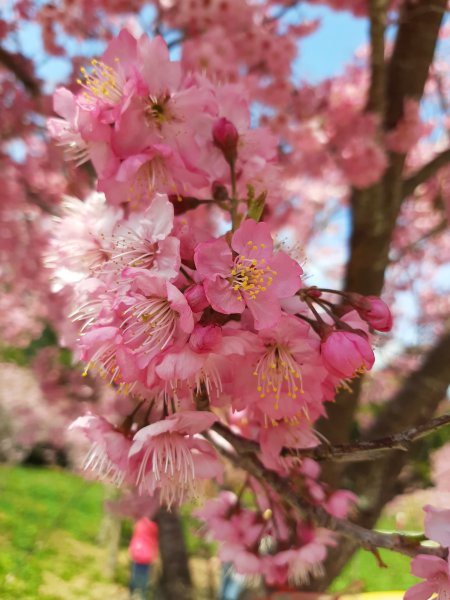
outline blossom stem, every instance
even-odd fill
[[[236,178],[235,163],[234,159],[229,161],[231,181],[231,186],[232,192],[230,200],[230,210],[232,225],[232,230],[235,231],[239,225],[239,221],[237,209],[238,208],[237,189]]]

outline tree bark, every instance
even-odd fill
[[[155,520],[158,526],[159,532],[159,545],[162,567],[161,586],[164,600],[193,600],[193,594],[187,554],[181,523],[179,516],[175,509],[169,510],[161,509],[157,514]]]
[[[411,191],[413,181],[403,179],[404,155],[391,153],[387,170],[380,182],[365,190],[354,190],[351,197],[352,230],[350,244],[350,254],[345,277],[345,289],[367,295],[379,295],[383,288],[392,238],[402,201]],[[385,132],[393,129],[403,116],[404,103],[407,98],[421,99],[434,53],[439,32],[447,4],[446,0],[423,0],[417,3],[405,0],[400,15],[400,23],[392,55],[385,69],[385,90],[383,123]],[[323,479],[333,486],[348,487],[370,498],[370,509],[358,515],[358,523],[373,527],[385,503],[395,495],[395,482],[409,454],[398,453],[399,457],[379,460],[369,466],[363,463],[357,466],[327,465],[323,470]],[[430,418],[442,397],[424,398],[414,387],[417,375],[413,375],[403,389],[408,391],[393,399],[371,434],[382,431],[387,436],[392,426],[397,430],[417,424],[417,411],[411,409],[411,392],[414,406],[422,405],[420,416]],[[350,390],[339,394],[328,410],[328,418],[320,424],[321,432],[333,443],[345,443],[352,439],[355,412],[358,405],[362,380],[355,379]],[[308,589],[325,590],[356,550],[356,546],[346,539],[331,553],[325,569],[326,576],[311,583]],[[374,84],[379,92],[380,65],[379,61],[372,61],[372,79],[369,97],[369,107],[373,109],[380,106],[379,93],[375,97]],[[379,4],[372,0],[371,11],[372,31],[375,32],[374,19],[378,18],[374,12]],[[401,421],[391,420],[402,415]],[[379,48],[373,50],[379,57]]]
[[[450,384],[450,332],[447,332],[428,354],[421,367],[411,375],[381,413],[377,421],[367,434],[367,439],[372,439],[381,435],[391,435],[400,428],[418,425],[433,415],[439,404],[445,397],[447,389]],[[355,521],[359,525],[372,528],[376,523],[385,504],[402,491],[399,476],[403,468],[411,459],[411,452],[395,452],[391,455],[371,463],[363,462],[353,464],[341,471],[341,486],[353,490],[363,501],[364,509],[360,510]],[[308,588],[317,591],[324,591],[359,547],[349,539],[342,539],[338,547],[330,552],[325,567],[325,576],[312,582]]]

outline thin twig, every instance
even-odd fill
[[[420,184],[424,183],[438,172],[442,167],[447,166],[450,162],[450,148],[438,154],[414,173],[414,174],[404,180],[402,186],[402,197],[405,198],[413,194],[415,190]]]
[[[395,533],[391,534],[367,529],[349,521],[331,516],[320,506],[312,505],[299,494],[290,486],[289,481],[283,478],[273,471],[266,469],[254,454],[242,454],[239,448],[235,446],[236,454],[233,454],[216,444],[217,449],[236,466],[244,469],[262,483],[266,484],[290,505],[301,518],[312,519],[317,525],[337,532],[355,541],[364,548],[372,552],[377,548],[383,548],[391,550],[410,556],[415,556],[419,554],[426,554],[446,558],[448,550],[439,546],[421,546],[421,537],[404,535]]]
[[[414,427],[396,434],[374,440],[335,445],[321,444],[312,448],[299,449],[286,447],[282,449],[281,455],[302,458],[311,458],[318,461],[353,462],[359,462],[369,460],[374,460],[393,450],[407,451],[412,443],[436,431],[450,423],[450,413],[433,419],[422,425]],[[259,444],[234,433],[223,424],[217,423],[212,428],[225,439],[242,454],[254,454],[260,451]]]

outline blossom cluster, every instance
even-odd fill
[[[210,430],[224,424],[243,437],[258,444],[263,465],[285,476],[295,472],[302,482],[303,493],[311,504],[321,504],[332,514],[343,517],[354,498],[347,492],[326,492],[319,483],[317,464],[282,456],[282,447],[303,448],[319,443],[312,426],[325,413],[325,402],[334,400],[335,389],[373,366],[372,331],[389,331],[393,323],[388,307],[379,298],[306,286],[302,279],[303,269],[273,233],[270,224],[277,207],[277,140],[266,129],[250,128],[249,99],[238,85],[213,83],[200,73],[184,72],[180,63],[171,60],[163,39],[135,38],[123,30],[89,71],[83,69],[77,94],[62,88],[55,93],[55,109],[62,118],[49,119],[49,128],[54,138],[79,165],[90,159],[98,174],[98,192],[82,201],[66,198],[64,213],[56,226],[49,259],[59,288],[71,290],[74,322],[81,327],[76,349],[88,372],[98,372],[110,385],[131,398],[135,406],[121,424],[113,425],[100,415],[89,414],[74,421],[71,429],[81,429],[92,443],[85,465],[99,477],[136,488],[140,494],[156,497],[169,506],[195,494],[197,479],[222,479],[223,471]],[[263,571],[270,581],[312,573],[333,541],[331,535],[297,519],[293,531],[280,537],[278,531],[292,529],[290,522],[279,527],[260,519],[261,514],[224,504],[222,515],[234,510],[236,528],[220,538],[225,542],[224,558],[252,554],[242,569]],[[276,538],[277,552],[257,559],[260,544],[266,536]],[[280,503],[280,522],[287,518]]]
[[[432,597],[438,600],[446,600],[450,595],[450,571],[448,551],[450,547],[450,510],[437,508],[428,505],[424,507],[425,515],[425,534],[431,540],[438,542],[441,546],[447,550],[447,557],[446,559],[431,555],[419,554],[414,558],[411,564],[411,570],[412,574],[426,580],[411,587],[404,596],[405,600],[427,600]]]

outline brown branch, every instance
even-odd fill
[[[380,295],[383,287],[392,237],[403,198],[402,181],[405,156],[393,153],[388,156],[389,165],[381,181],[367,189],[354,190],[351,197],[352,219],[352,231],[350,243],[350,256],[346,269],[344,289],[367,295]],[[395,127],[403,115],[405,99],[410,98],[420,100],[432,61],[443,16],[440,9],[445,10],[448,0],[421,0],[420,3],[406,2],[402,3],[402,21],[398,29],[393,51],[386,68],[384,129],[389,130]],[[321,430],[332,443],[345,443],[351,439],[355,411],[358,405],[361,382],[359,378],[352,382],[350,393],[344,391],[338,395],[334,404],[328,409],[329,419],[320,424]],[[341,477],[336,471],[329,474],[329,481],[334,482]]]
[[[223,449],[216,443],[218,450],[236,466],[244,469],[262,483],[269,486],[285,501],[290,505],[301,518],[311,519],[319,526],[332,530],[345,536],[364,548],[372,551],[377,548],[384,548],[413,557],[419,554],[428,554],[445,558],[448,552],[445,548],[424,546],[420,545],[421,537],[396,534],[389,534],[367,529],[349,521],[331,516],[320,506],[314,506],[301,497],[296,491],[291,488],[289,481],[283,478],[273,471],[266,469],[254,454],[241,453],[239,445],[235,448],[236,454],[231,453]]]
[[[366,110],[383,115],[385,102],[385,70],[384,47],[384,39],[386,19],[386,0],[369,0],[371,56],[371,79]]]
[[[416,240],[412,242],[404,247],[400,249],[394,258],[390,260],[391,264],[399,261],[406,255],[410,252],[415,250],[421,243],[441,233],[447,229],[448,223],[447,219],[445,217],[440,223]]]
[[[358,462],[377,459],[393,450],[407,451],[412,443],[436,431],[450,423],[450,413],[430,420],[426,423],[408,429],[402,432],[369,441],[362,441],[346,444],[340,444],[334,445],[322,444],[313,448],[300,449],[284,447],[280,455],[301,458],[311,458],[318,461],[324,461],[329,460],[339,462]],[[260,448],[258,444],[234,433],[222,423],[216,423],[212,428],[226,440],[241,454],[254,454],[259,452]]]
[[[442,168],[446,166],[450,163],[450,148],[437,155],[413,174],[404,180],[402,186],[402,197],[405,198],[413,194],[416,188],[421,184],[425,182],[432,177]]]
[[[28,71],[28,65],[29,61],[19,54],[12,53],[0,46],[0,63],[11,72],[12,72],[19,81],[21,81],[27,91],[34,97],[38,97],[40,94],[40,86],[39,81],[34,78]]]

